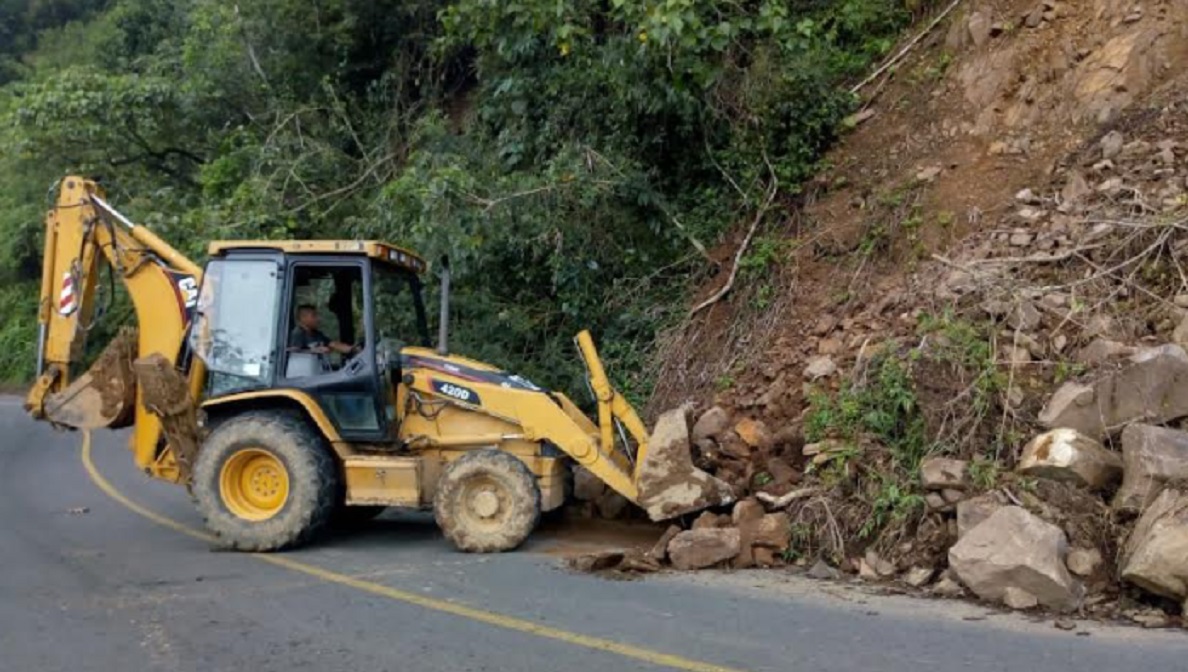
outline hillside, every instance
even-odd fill
[[[1188,79],[1180,66],[1188,55],[1188,7],[1180,3],[964,1],[933,30],[922,32],[904,58],[860,90],[864,102],[801,196],[755,228],[743,223],[713,254],[721,268],[697,291],[688,320],[665,334],[652,412],[693,401],[697,463],[790,517],[789,561],[807,567],[818,559],[866,578],[929,581],[956,560],[967,508],[986,513],[1012,503],[1052,525],[1069,546],[1100,559],[1084,575],[1089,594],[1081,613],[1167,622],[1145,611],[1151,604],[1181,610],[1123,580],[1157,513],[1124,507],[1140,480],[1157,452],[1138,454],[1143,423],[1179,428],[1180,347],[1188,346],[1188,275],[1184,274],[1188,209]],[[1115,479],[1126,462],[1126,480],[1078,488],[1064,468],[1053,468],[1045,445],[1058,445],[1075,455],[1097,454]],[[1040,434],[1053,427],[1078,427],[1092,448],[1068,447],[1066,434]],[[935,594],[964,592],[946,572]],[[1174,540],[1177,527],[1163,518],[1161,533]]]

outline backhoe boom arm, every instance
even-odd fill
[[[131,444],[137,465],[147,469],[161,459],[161,426],[158,418],[147,410],[131,367],[134,360],[156,352],[176,365],[197,296],[202,269],[143,226],[136,225],[110,206],[96,183],[74,176],[63,179],[54,208],[47,213],[39,310],[37,380],[27,398],[25,407],[35,417],[73,428],[119,427],[135,422]],[[120,332],[88,372],[75,376],[76,370],[83,360],[87,337],[100,310],[97,304],[100,277],[104,267],[123,284],[133,304],[139,329]],[[192,395],[202,383],[201,363],[195,360],[189,371]]]

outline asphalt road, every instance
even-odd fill
[[[777,571],[657,576],[638,581],[613,581],[571,573],[560,567],[557,552],[608,542],[600,536],[543,533],[522,552],[487,557],[454,553],[425,517],[386,516],[358,533],[334,536],[310,548],[271,557],[213,551],[183,490],[151,481],[134,470],[122,435],[100,432],[93,441],[93,475],[80,458],[80,433],[59,433],[24,418],[15,399],[0,397],[0,672],[151,670],[182,671],[378,671],[724,669],[805,672],[1054,671],[1188,670],[1188,633],[1084,626],[1085,637],[968,604],[872,596],[844,585],[808,582]]]

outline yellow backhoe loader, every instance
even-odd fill
[[[228,547],[253,551],[280,550],[311,539],[335,517],[366,518],[392,506],[431,509],[448,540],[464,551],[489,552],[514,549],[531,533],[541,514],[564,504],[572,465],[578,464],[658,520],[730,501],[729,486],[692,467],[680,429],[650,444],[647,430],[628,402],[611,387],[588,332],[576,336],[599,414],[594,423],[568,398],[489,365],[448,353],[449,265],[440,264],[441,308],[437,348],[432,348],[421,290],[427,263],[411,251],[379,241],[227,241],[211,243],[205,268],[198,266],[153,233],[115,211],[95,182],[73,175],[61,181],[55,207],[47,214],[39,319],[37,378],[25,404],[32,416],[65,428],[131,427],[130,448],[135,464],[149,475],[187,486],[211,531]],[[89,332],[102,311],[96,305],[105,270],[126,288],[138,324],[124,327],[87,371],[77,376]]]

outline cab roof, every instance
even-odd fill
[[[382,241],[368,240],[323,240],[305,241],[283,240],[233,240],[229,241],[214,241],[209,244],[208,251],[210,256],[221,256],[230,251],[260,249],[273,250],[288,254],[298,255],[311,254],[350,255],[366,256],[381,262],[397,266],[420,273],[426,270],[426,262],[418,255],[408,250]]]

